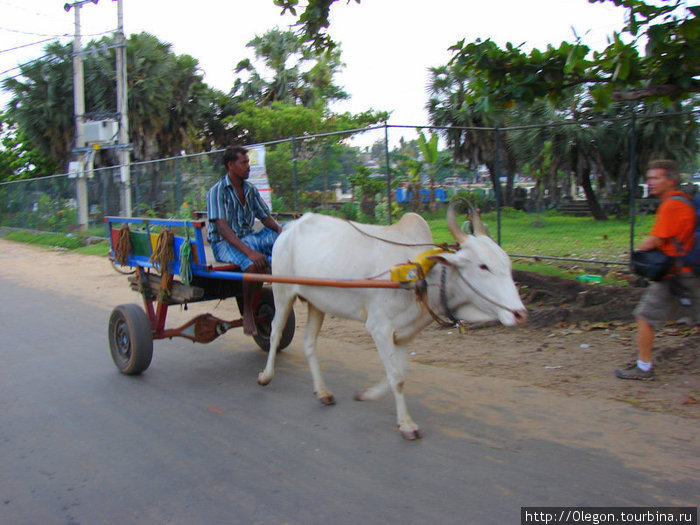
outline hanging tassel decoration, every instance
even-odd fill
[[[192,278],[191,260],[192,256],[191,247],[191,241],[189,232],[189,228],[187,228],[187,238],[182,244],[180,250],[180,270],[179,274],[182,281],[186,286],[190,285]]]
[[[160,233],[157,239],[156,246],[150,259],[156,269],[163,273],[168,272],[170,263],[173,259],[173,247],[174,235],[171,229],[167,228]]]
[[[114,258],[120,265],[125,266],[127,262],[131,249],[129,224],[124,223],[118,233],[117,242],[115,248]]]

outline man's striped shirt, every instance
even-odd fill
[[[208,222],[208,239],[211,244],[224,240],[217,230],[215,223],[216,219],[225,219],[236,235],[241,238],[253,232],[255,218],[262,220],[270,215],[270,210],[257,189],[253,184],[245,180],[243,182],[243,188],[245,199],[245,206],[241,203],[238,195],[231,183],[227,174],[211,188],[207,196]]]

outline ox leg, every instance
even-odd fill
[[[317,338],[326,314],[308,302],[308,317],[304,343],[304,349],[312,376],[313,382],[314,393],[319,401],[325,405],[332,405],[336,403],[333,395],[326,387],[321,371],[316,352]]]
[[[404,395],[405,376],[407,357],[405,348],[394,343],[392,333],[387,333],[370,330],[379,352],[380,357],[384,365],[389,385],[394,395],[397,415],[397,424],[400,432],[405,439],[410,440],[420,439],[422,435],[418,426],[412,419],[407,408]]]
[[[363,389],[355,393],[354,399],[358,401],[374,401],[378,400],[382,398],[389,392],[390,388],[389,382],[386,377],[379,382],[375,385],[369,388]]]
[[[294,303],[295,297],[288,297],[283,293],[282,289],[278,290],[274,290],[275,302],[275,314],[271,324],[270,347],[266,364],[264,370],[259,373],[257,383],[264,386],[270,383],[274,376],[275,370],[275,362],[277,351],[286,322]]]

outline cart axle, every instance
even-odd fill
[[[154,334],[154,339],[160,339],[178,337],[183,337],[191,340],[194,342],[207,343],[212,341],[232,328],[241,327],[243,323],[242,319],[227,321],[222,320],[208,313],[199,315],[180,327],[164,330],[159,334]]]

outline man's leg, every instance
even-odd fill
[[[254,318],[253,307],[252,308],[255,291],[261,287],[262,283],[247,281],[242,281],[243,303],[243,330],[246,335],[257,335],[257,330]],[[254,268],[251,266],[246,272],[254,272]]]
[[[621,379],[644,380],[653,380],[654,376],[651,359],[654,337],[654,327],[644,319],[637,317],[637,330],[638,360],[634,365],[626,369],[619,369],[615,371],[615,375]]]
[[[272,249],[275,241],[278,236],[277,232],[265,227],[258,231],[242,239],[245,244],[262,254],[268,259],[268,265],[264,272],[259,273],[269,273]],[[257,330],[254,319],[254,313],[252,309],[253,301],[255,293],[262,285],[262,283],[246,281],[243,281],[243,327],[245,335],[257,335]],[[255,269],[252,264],[246,271],[255,273]]]
[[[251,262],[244,254],[225,241],[220,242],[212,245],[212,250],[217,261],[233,263],[242,268],[244,273],[256,273],[254,265]],[[260,287],[262,283],[246,281],[242,281],[243,321],[243,327],[245,335],[253,335],[257,334],[252,307],[253,299],[256,289]]]
[[[666,285],[656,282],[648,288],[634,312],[637,323],[637,360],[635,364],[626,369],[617,369],[614,374],[620,379],[643,380],[654,380],[654,373],[651,361],[655,332],[652,322],[663,322],[668,313],[668,303],[669,297]]]
[[[637,318],[637,332],[638,354],[638,360],[647,363],[651,363],[651,359],[653,347],[654,335],[654,328],[648,322],[641,318]]]

